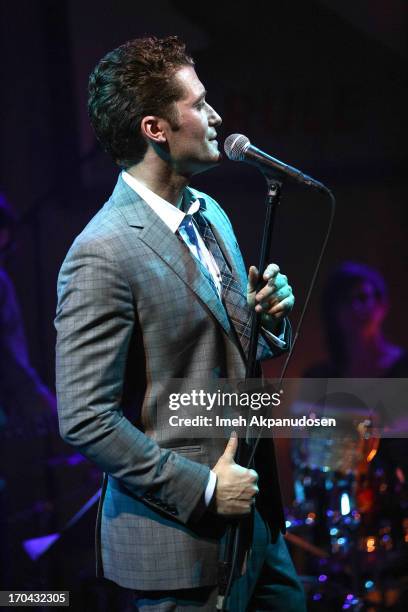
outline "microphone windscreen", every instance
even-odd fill
[[[241,134],[232,134],[227,137],[224,143],[224,150],[228,158],[233,161],[240,161],[243,159],[243,155],[244,151],[250,143],[249,139],[245,136]]]

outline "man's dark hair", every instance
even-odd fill
[[[177,128],[177,119],[173,103],[181,98],[183,92],[180,85],[174,79],[175,72],[184,65],[194,65],[192,58],[186,54],[185,45],[174,35],[162,39],[151,37],[132,40],[109,52],[98,64],[90,75],[88,109],[92,125],[99,141],[104,148],[120,166],[127,168],[142,160],[148,146],[140,131],[141,119],[147,115],[156,115],[166,119]]]

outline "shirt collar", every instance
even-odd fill
[[[127,172],[122,170],[122,178],[151,208],[162,220],[174,234],[177,231],[186,214],[181,210],[155,193]],[[201,200],[195,197],[189,189],[185,189],[183,196],[186,201],[185,203],[188,207],[187,214],[193,214],[198,211],[201,205]]]

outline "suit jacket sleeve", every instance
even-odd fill
[[[182,522],[187,522],[204,492],[209,476],[209,468],[159,446],[124,417],[121,405],[127,356],[136,314],[132,292],[118,265],[110,255],[108,245],[100,240],[84,241],[78,240],[72,247],[61,269],[58,286],[58,305],[55,323],[57,331],[56,378],[60,429],[62,437],[105,471],[121,481],[131,493]]]

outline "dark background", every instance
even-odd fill
[[[407,345],[406,306],[406,202],[403,170],[406,153],[406,91],[405,2],[396,0],[343,3],[339,1],[279,2],[254,2],[246,6],[229,2],[194,3],[180,0],[143,3],[126,0],[1,2],[1,143],[0,186],[25,220],[14,261],[9,266],[21,301],[33,362],[46,382],[53,386],[55,288],[58,270],[72,240],[110,194],[119,171],[95,145],[86,110],[88,74],[104,53],[126,40],[145,33],[177,33],[185,39],[196,60],[198,74],[209,92],[209,100],[224,118],[223,136],[235,131],[246,134],[257,146],[317,177],[332,188],[338,199],[338,214],[320,278],[290,372],[295,376],[323,353],[318,311],[319,291],[328,269],[341,260],[354,259],[378,267],[390,284],[392,311],[388,324],[389,335],[401,344]],[[296,319],[327,222],[328,208],[325,199],[304,189],[286,185],[273,247],[273,258],[289,276],[297,297]],[[257,263],[263,220],[264,179],[255,169],[227,161],[217,169],[197,177],[193,183],[218,199],[230,215],[247,263]]]
[[[347,258],[373,265],[383,273],[389,285],[392,308],[386,327],[389,338],[407,347],[406,205],[404,168],[406,155],[406,3],[402,0],[364,0],[344,3],[340,0],[235,3],[208,0],[204,3],[181,0],[158,0],[144,3],[127,0],[54,0],[0,2],[1,95],[0,100],[0,186],[22,219],[16,249],[7,266],[20,300],[33,364],[49,387],[54,388],[54,321],[57,272],[73,239],[111,193],[119,171],[96,145],[87,117],[86,104],[88,74],[102,55],[126,40],[147,33],[181,35],[196,60],[198,74],[209,92],[208,100],[223,117],[222,137],[234,131],[246,134],[254,144],[323,181],[332,188],[338,200],[338,212],[322,270],[289,372],[294,377],[324,355],[325,351],[319,316],[319,294],[329,269]],[[292,319],[296,323],[328,219],[328,203],[323,196],[289,184],[285,186],[273,244],[273,258],[289,277],[298,301]],[[196,178],[193,184],[214,196],[229,214],[247,263],[257,263],[263,223],[265,181],[252,167],[226,161],[218,168]],[[276,373],[279,364],[267,366],[268,373]]]

